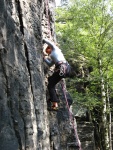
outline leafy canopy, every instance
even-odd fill
[[[113,1],[111,0],[104,0],[106,1],[100,0],[71,0],[71,2],[69,6],[65,7],[61,7],[56,9],[56,24],[57,38],[65,55],[67,59],[71,58],[71,59],[75,60],[78,55],[80,54],[86,58],[87,60],[87,65],[89,65],[93,66],[93,72],[92,72],[90,77],[91,83],[88,87],[86,91],[86,95],[84,95],[84,99],[82,95],[81,101],[82,100],[86,99],[88,103],[88,106],[90,106],[90,102],[92,102],[92,106],[94,106],[93,102],[96,100],[97,104],[98,104],[100,90],[97,89],[100,88],[100,82],[101,76],[99,70],[99,66],[98,62],[100,58],[102,63],[101,69],[102,71],[102,75],[106,81],[107,76],[107,79],[109,86],[110,89],[113,89],[113,83],[112,79],[113,73],[113,23]],[[76,81],[72,81],[72,83],[70,89],[71,92],[74,97],[77,97],[77,93],[75,91],[75,87],[73,83],[73,82],[76,83]],[[111,95],[109,96],[112,96],[112,92],[110,93]]]

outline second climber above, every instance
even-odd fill
[[[66,60],[61,50],[61,49],[58,48],[54,43],[47,39],[43,39],[43,43],[46,43],[48,45],[45,51],[48,55],[50,58],[50,59],[44,56],[44,60],[50,68],[53,65],[55,65],[54,73],[48,78],[48,89],[50,96],[50,98],[52,105],[51,109],[54,110],[58,110],[58,102],[59,102],[56,94],[55,87],[58,82],[63,78],[69,77],[71,72],[71,68],[69,64]]]

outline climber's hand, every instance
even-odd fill
[[[44,52],[43,52],[43,56],[49,56]]]
[[[48,55],[43,52],[43,59],[45,59],[49,56]]]

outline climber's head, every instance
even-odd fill
[[[51,54],[52,48],[49,46],[48,45],[45,51],[48,55]]]

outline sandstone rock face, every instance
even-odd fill
[[[34,1],[28,0],[15,0],[17,1],[11,0],[6,1],[2,0],[0,2],[0,150],[16,150],[20,149],[22,150],[26,149],[30,150],[34,150],[38,149],[43,150],[49,150],[49,133],[47,112],[45,96],[44,77],[43,70],[42,49],[41,24],[42,6],[42,1],[32,0]]]

